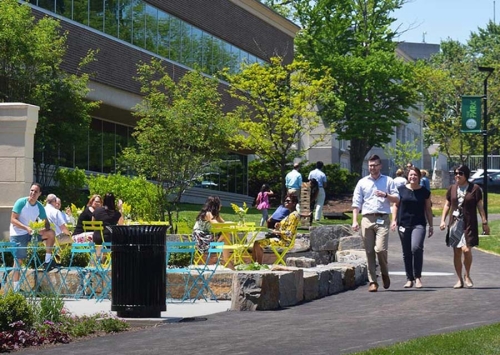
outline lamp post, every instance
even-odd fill
[[[488,79],[495,69],[491,67],[485,67],[479,66],[478,69],[480,72],[484,72],[488,73],[484,81],[484,92],[483,121],[483,182],[483,204],[485,212],[486,218],[488,218],[488,201],[487,197],[488,191],[488,176],[487,172],[488,164],[487,160],[488,158],[488,149],[487,145],[488,141],[488,129],[487,100],[488,102],[487,93],[487,85]]]

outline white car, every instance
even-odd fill
[[[483,178],[483,173],[484,169],[479,169],[473,173],[469,178],[469,180],[471,183],[474,179]],[[500,169],[488,169],[488,174],[493,173],[495,173],[500,172]]]

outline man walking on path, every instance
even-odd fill
[[[315,222],[319,222],[322,216],[323,206],[325,201],[325,197],[326,197],[324,188],[326,187],[327,182],[327,178],[322,169],[324,165],[322,161],[318,161],[316,164],[316,168],[309,173],[308,180],[315,179],[318,184],[318,193],[315,206],[314,216]]]
[[[372,155],[368,160],[368,165],[370,174],[358,181],[353,194],[353,220],[352,229],[355,231],[361,230],[358,224],[358,215],[362,210],[361,231],[361,236],[364,243],[367,259],[368,266],[369,292],[377,292],[378,286],[376,272],[376,257],[377,255],[384,288],[388,289],[390,286],[387,255],[390,223],[391,203],[395,203],[399,201],[399,195],[393,179],[380,173],[382,166],[381,161],[378,155]]]
[[[30,226],[30,222],[35,222],[38,218],[45,221],[45,228],[37,232],[35,236],[39,241],[43,240],[46,245],[46,250],[45,261],[42,265],[42,268],[49,270],[55,267],[52,261],[52,251],[55,241],[55,232],[50,229],[50,223],[47,218],[45,210],[43,206],[38,200],[41,194],[41,185],[37,183],[33,183],[31,187],[29,196],[18,199],[15,203],[11,214],[10,227],[10,242],[14,242],[21,248],[16,251],[15,256],[16,268],[20,265],[21,261],[27,257],[27,245],[31,240],[34,232]],[[16,269],[13,273],[13,283],[14,291],[19,291],[19,284],[20,274]]]
[[[297,196],[299,202],[296,207],[297,210],[300,214],[300,191],[302,183],[302,176],[299,171],[300,163],[294,163],[293,169],[286,175],[285,180],[285,185],[287,189],[287,193]]]

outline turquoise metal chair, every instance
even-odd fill
[[[167,241],[166,246],[166,259],[167,287],[166,294],[168,300],[173,300],[172,291],[175,288],[183,288],[183,294],[179,301],[183,302],[190,297],[189,288],[190,282],[193,282],[192,270],[191,265],[192,265],[196,249],[196,242],[183,242]],[[186,266],[168,265],[178,259],[180,259],[187,264]]]
[[[15,267],[14,259],[16,244],[12,242],[0,242],[0,285],[2,289],[6,292],[6,290],[13,289],[12,278],[8,276],[11,272],[19,268]]]
[[[96,251],[94,243],[91,242],[87,243],[73,243],[71,246],[71,255],[68,267],[65,267],[63,272],[61,272],[61,282],[59,292],[60,295],[70,297],[77,299],[81,298],[82,296],[90,299],[96,297],[96,291],[97,285],[102,285],[102,274],[100,271],[102,268],[96,257]],[[75,291],[68,283],[68,276],[71,271],[76,271],[78,279],[78,284]],[[82,264],[82,259],[76,256],[87,254],[89,257],[89,262],[85,265]]]
[[[219,266],[224,244],[223,242],[211,242],[206,256],[205,263],[203,264],[194,265],[191,269],[196,271],[197,275],[193,283],[188,292],[190,295],[192,291],[198,290],[195,297],[193,299],[193,303],[201,296],[205,301],[209,301],[204,293],[208,293],[211,298],[217,302],[218,302],[217,298],[209,286],[210,282],[218,267]]]

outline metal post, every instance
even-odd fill
[[[488,175],[487,171],[488,165],[488,132],[487,99],[487,85],[488,79],[494,70],[494,68],[488,67],[481,67],[477,67],[480,72],[487,72],[488,74],[484,80],[484,98],[483,113],[483,204],[485,212],[486,218],[488,218]]]

